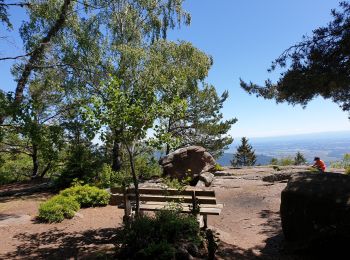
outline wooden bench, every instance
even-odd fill
[[[215,190],[189,188],[184,190],[153,188],[139,188],[140,200],[140,212],[147,211],[156,211],[164,209],[171,203],[177,203],[174,205],[179,205],[182,213],[191,213],[196,215],[197,219],[205,229],[207,226],[207,215],[219,215],[224,205],[216,203]],[[130,217],[134,214],[135,206],[135,191],[132,187],[124,191],[120,188],[111,188],[111,205],[117,205],[125,210],[125,216]]]

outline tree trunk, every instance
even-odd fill
[[[170,145],[168,144],[166,144],[166,154],[167,156],[170,152]]]
[[[169,133],[171,128],[171,118],[169,118],[167,129],[167,133]],[[166,147],[166,153],[165,153],[167,156],[170,152],[170,146],[167,142]]]
[[[136,174],[134,162],[134,157],[133,152],[127,145],[127,149],[129,157],[129,161],[130,163],[133,180],[133,183],[135,187],[135,202],[136,206],[135,211],[135,216],[138,217],[140,212],[139,207],[140,202],[140,197],[138,187],[138,179]]]
[[[120,143],[117,139],[116,136],[113,144],[112,155],[112,170],[116,172],[120,170],[121,168],[120,148]]]
[[[23,70],[18,80],[15,92],[15,96],[14,105],[18,105],[22,102],[24,89],[28,81],[30,75],[37,61],[40,60],[45,53],[45,48],[64,26],[71,2],[71,0],[64,0],[63,4],[61,8],[59,16],[51,28],[50,28],[45,37],[42,38],[38,44],[33,50],[30,55],[28,62],[24,66]]]
[[[38,155],[38,149],[37,144],[33,144],[33,149],[32,158],[33,166],[32,177],[30,178],[36,178],[38,175],[39,166]]]
[[[50,161],[40,175],[40,178],[43,178],[51,167],[51,163]]]

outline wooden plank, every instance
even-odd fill
[[[180,190],[174,189],[148,188],[139,188],[139,193],[141,194],[156,195],[162,195],[166,196],[177,195],[191,196],[193,192],[194,190],[196,195],[197,196],[215,197],[215,192],[214,190],[194,189],[190,189]],[[133,194],[134,193],[134,188],[129,188],[128,190],[127,188],[127,193]],[[113,193],[112,190],[111,188],[111,192]],[[114,192],[117,193],[121,193],[119,192]]]
[[[140,201],[147,201],[166,202],[177,202],[192,203],[192,196],[175,195],[171,196],[153,195],[147,195],[141,194],[140,197]],[[216,204],[216,198],[214,197],[206,197],[202,196],[200,197],[196,197],[197,200],[199,204]],[[130,199],[134,199],[135,198],[135,194],[127,194],[127,195]]]
[[[200,204],[198,205],[202,208],[214,208],[223,209],[224,204]],[[140,203],[143,205],[159,205],[165,207],[170,205],[169,202],[159,202],[147,201],[149,202]],[[179,206],[186,207],[192,206],[192,203],[176,203],[175,205],[179,204]]]
[[[221,212],[221,208],[200,208],[200,215],[219,215]],[[158,205],[152,204],[154,205],[145,204],[141,204],[140,206],[140,210],[147,211],[156,211],[164,209],[164,205]],[[181,210],[182,213],[190,213],[191,211],[191,207],[183,207]]]
[[[111,193],[114,194],[123,194],[124,192],[122,187],[111,187],[110,190]]]

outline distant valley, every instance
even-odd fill
[[[308,162],[312,162],[314,156],[319,156],[328,164],[333,161],[341,160],[345,153],[350,153],[350,131],[344,131],[340,132],[332,132],[308,134],[288,136],[257,138],[249,138],[251,144],[255,150],[257,157],[257,165],[261,165],[268,164],[272,158],[294,157],[298,151],[304,155]],[[234,143],[229,148],[224,155],[217,160],[221,165],[229,165],[236,148],[240,143],[240,138],[235,138]]]

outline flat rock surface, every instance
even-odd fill
[[[0,197],[0,231],[1,235],[0,252],[0,259],[83,259],[89,257],[93,259],[99,256],[108,254],[113,255],[114,245],[118,227],[122,224],[123,211],[114,206],[95,208],[81,209],[73,219],[53,224],[38,223],[35,218],[40,203],[50,197],[50,193],[41,192],[25,196]],[[283,235],[281,229],[279,212],[281,191],[285,188],[286,183],[282,181],[266,182],[262,180],[265,176],[283,172],[304,172],[307,167],[291,167],[281,167],[281,171],[276,171],[270,167],[256,167],[241,169],[225,169],[224,173],[216,174],[213,186],[216,192],[217,201],[225,204],[220,216],[208,216],[208,224],[218,232],[222,241],[217,252],[217,259],[285,259],[299,259],[292,256],[281,255],[280,249],[283,242]],[[9,190],[1,186],[0,190]]]

